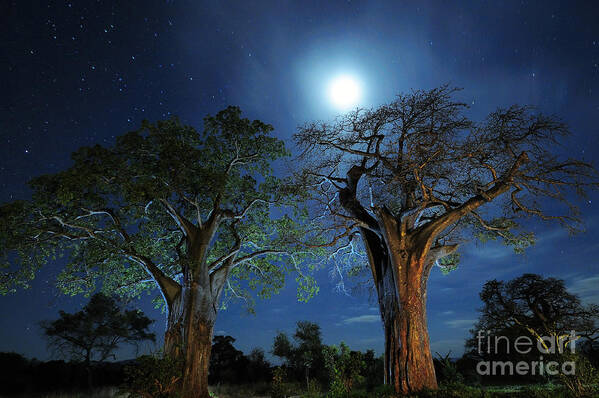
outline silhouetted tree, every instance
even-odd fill
[[[60,310],[59,319],[52,321],[42,321],[41,326],[50,346],[64,356],[84,363],[89,376],[88,383],[90,388],[92,383],[91,374],[91,361],[103,362],[110,357],[114,357],[114,352],[121,344],[131,344],[136,345],[145,340],[155,341],[155,334],[149,332],[149,327],[154,322],[138,310],[126,310],[112,298],[100,293],[92,296],[90,300],[81,311],[71,314]]]
[[[0,352],[0,392],[4,394],[14,394],[23,391],[30,382],[28,375],[30,364],[28,360],[20,354],[12,352]]]
[[[364,374],[366,387],[368,391],[372,391],[376,387],[384,383],[384,358],[381,356],[376,357],[374,350],[370,349],[364,353],[363,359],[365,364],[364,370]]]
[[[59,254],[69,254],[70,260],[58,278],[59,287],[70,294],[93,290],[97,282],[101,281],[104,291],[137,297],[142,291],[157,288],[169,314],[164,346],[166,354],[183,360],[182,394],[186,397],[208,398],[207,380],[213,329],[223,293],[249,301],[247,288],[258,291],[259,297],[269,297],[283,286],[285,271],[300,271],[300,298],[305,299],[316,291],[315,282],[300,270],[306,251],[290,254],[293,243],[302,235],[293,219],[298,213],[295,198],[280,191],[281,181],[274,174],[270,163],[288,155],[283,142],[271,135],[273,127],[260,121],[242,118],[239,108],[229,107],[216,115],[204,118],[204,130],[200,132],[173,119],[152,124],[144,120],[140,129],[118,137],[114,146],[83,147],[72,155],[73,165],[64,171],[35,178],[30,183],[33,192],[31,200],[11,202],[0,207],[0,294],[12,291],[19,286],[27,286],[39,268]],[[271,213],[273,206],[280,210]]]
[[[209,379],[211,384],[230,383],[240,383],[239,377],[247,364],[247,360],[244,356],[242,351],[237,350],[233,345],[235,339],[230,336],[214,336],[213,341],[210,365]]]
[[[300,381],[303,378],[308,385],[310,377],[316,378],[321,382],[326,381],[326,376],[323,352],[323,347],[320,328],[318,324],[307,321],[299,321],[293,336],[295,343],[294,345],[285,333],[280,332],[275,336],[272,353],[277,356],[285,360],[285,364]]]
[[[270,382],[272,379],[272,374],[271,365],[266,359],[264,350],[260,348],[254,348],[246,357],[248,362],[246,372],[244,372],[247,376],[247,382],[255,383],[258,382]]]
[[[556,348],[567,348],[571,331],[575,331],[576,337],[594,341],[599,337],[599,305],[583,305],[577,296],[568,292],[563,280],[550,277],[546,278],[536,274],[526,274],[507,282],[492,280],[485,283],[481,292],[480,297],[484,304],[481,310],[481,316],[473,331],[474,336],[467,344],[467,348],[474,349],[478,347],[476,334],[480,331],[489,332],[494,336],[505,335],[516,335],[525,333],[541,344],[548,351],[550,343],[542,338],[547,336],[557,343]]]
[[[582,195],[589,186],[596,186],[597,177],[593,168],[585,162],[560,156],[557,145],[569,132],[565,124],[555,117],[534,112],[531,108],[516,105],[493,112],[481,123],[473,123],[465,116],[466,104],[453,99],[456,90],[445,87],[399,95],[395,101],[371,110],[359,109],[340,117],[332,123],[309,123],[300,128],[295,137],[297,144],[303,149],[304,169],[298,176],[298,191],[311,192],[318,221],[328,217],[319,234],[330,238],[321,244],[336,247],[331,256],[338,267],[340,256],[356,254],[355,236],[361,236],[378,299],[385,335],[385,381],[404,393],[437,387],[426,322],[426,295],[428,275],[435,263],[445,270],[455,268],[458,244],[468,233],[485,239],[500,239],[520,252],[534,241],[533,235],[519,229],[518,218],[531,217],[557,222],[574,231],[578,226],[577,209],[571,201],[577,194]]]

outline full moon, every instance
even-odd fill
[[[340,109],[346,109],[358,104],[361,96],[361,87],[357,80],[351,76],[347,75],[343,75],[337,77],[330,82],[328,89],[329,98],[336,107]]]

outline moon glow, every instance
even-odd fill
[[[330,100],[334,106],[340,109],[347,109],[356,105],[357,105],[361,97],[361,93],[362,91],[360,85],[356,79],[349,75],[342,75],[333,79],[328,86],[328,94]]]

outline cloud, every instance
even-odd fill
[[[569,284],[568,291],[579,296],[583,302],[590,303],[594,303],[599,304],[599,296],[597,286],[599,286],[599,273],[593,276],[580,278],[574,280]]]
[[[367,344],[373,344],[384,343],[384,339],[383,336],[378,336],[380,337],[367,338],[359,339],[357,343],[369,345]]]
[[[453,320],[445,321],[444,323],[451,328],[459,328],[466,329],[472,327],[477,320],[473,319],[456,319],[458,320]]]
[[[342,323],[348,325],[346,324],[365,323],[369,323],[380,322],[381,319],[379,315],[361,315],[359,316],[347,318],[342,321]]]
[[[507,257],[514,255],[514,251],[508,247],[504,246],[494,245],[490,244],[486,244],[486,245],[474,248],[470,248],[467,253],[474,258],[479,261],[485,260],[486,261],[496,261],[501,260]]]
[[[441,314],[446,316],[455,314],[455,312],[451,310],[447,311],[445,311],[441,313]]]

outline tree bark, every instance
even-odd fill
[[[419,271],[414,265],[400,264],[393,264],[383,275],[381,285],[385,287],[379,292],[379,301],[385,336],[385,384],[393,385],[396,393],[406,394],[416,392],[425,388],[436,389],[437,385],[435,372],[430,347],[426,318],[426,281],[430,267]],[[405,267],[408,271],[400,273],[404,275],[397,283],[393,280],[393,274],[399,274]],[[395,290],[396,294],[389,294],[390,288]],[[391,267],[397,271],[392,274]],[[408,277],[409,281],[404,281]]]
[[[398,318],[397,327],[400,339],[399,357],[400,369],[399,374],[400,384],[399,389],[403,394],[419,391],[425,388],[430,389],[437,389],[437,382],[430,348],[429,337],[426,319],[426,302],[424,294],[412,284],[408,284],[405,289],[405,294],[401,294],[400,301],[401,309]]]
[[[400,387],[400,383],[399,372],[400,368],[399,347],[399,333],[397,317],[397,312],[383,319],[385,343],[384,362],[384,369],[385,373],[384,378],[384,384],[393,385],[396,391],[399,391]]]
[[[208,385],[208,374],[213,334],[213,329],[216,318],[216,304],[211,293],[195,285],[195,288],[183,289],[181,295],[176,298],[169,309],[168,324],[165,339],[164,351],[166,355],[183,363],[183,373],[177,387],[184,398],[209,398]]]
[[[427,388],[433,390],[438,388],[431,352],[426,320],[426,291],[428,276],[433,262],[429,257],[431,241],[431,233],[421,235],[415,238],[408,231],[408,223],[394,217],[387,208],[375,208],[376,218],[367,213],[356,198],[357,183],[364,169],[354,165],[347,174],[347,188],[340,190],[339,199],[343,207],[352,215],[363,222],[368,227],[361,227],[360,232],[364,242],[377,294],[385,336],[385,383],[394,386],[396,394],[407,394]]]
[[[179,293],[169,302],[169,309],[167,330],[165,334],[165,354],[183,362],[183,373],[177,388],[183,398],[209,398],[208,383],[208,376],[214,325],[216,320],[218,304],[227,278],[232,259],[228,260],[222,267],[210,273],[206,263],[207,246],[213,234],[199,235],[198,241],[192,242],[189,249],[190,257],[189,268],[185,269],[183,285]]]
[[[208,383],[208,374],[214,325],[211,321],[198,317],[190,327],[190,332],[187,338],[187,348],[185,358],[185,364],[183,376],[182,397],[199,398],[209,398]]]

